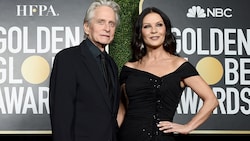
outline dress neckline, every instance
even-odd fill
[[[124,65],[122,66],[128,69],[143,73],[153,76],[157,78],[160,78],[161,79],[170,75],[176,72],[181,69],[184,65],[185,64],[189,62],[187,61],[183,63],[177,68],[173,71],[169,73],[165,74],[161,76],[156,75],[152,73],[142,70],[134,68]]]

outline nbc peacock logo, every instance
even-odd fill
[[[192,18],[196,18],[194,17],[201,18],[205,18],[206,16],[205,11],[202,7],[201,9],[201,6],[192,6],[192,7],[188,9],[187,17]]]
[[[227,8],[218,7],[214,8],[205,8],[207,9],[200,7],[202,6],[192,6],[192,7],[188,9],[186,16],[189,18],[210,18],[208,17],[216,18],[231,18],[232,16],[232,11],[233,11],[232,9],[227,7]]]

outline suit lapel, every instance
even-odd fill
[[[94,81],[97,83],[97,87],[99,87],[100,91],[100,93],[104,99],[110,110],[111,110],[111,105],[110,98],[108,96],[107,91],[105,85],[104,79],[100,79],[103,77],[101,72],[97,64],[95,59],[89,50],[87,46],[86,42],[83,41],[80,45],[81,51],[82,61],[85,65],[88,70],[92,76]]]
[[[113,111],[116,111],[118,107],[120,99],[120,88],[118,78],[118,70],[117,65],[116,65],[114,60],[109,56],[109,59],[111,63],[111,67],[113,75],[111,75],[115,78],[113,78],[114,84],[114,92],[113,99],[114,97],[113,106],[112,104],[113,108]]]

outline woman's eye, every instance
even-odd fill
[[[151,26],[149,25],[144,25],[143,28],[149,28]]]
[[[160,23],[156,25],[159,27],[162,27],[163,25],[164,24]]]

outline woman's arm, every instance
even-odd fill
[[[165,133],[169,133],[171,132],[183,134],[187,134],[196,129],[197,128],[209,118],[213,111],[218,105],[218,101],[217,98],[208,84],[199,76],[193,76],[185,79],[184,80],[185,85],[186,85],[192,89],[203,101],[203,105],[202,106],[197,113],[188,123],[184,124],[184,125],[167,121],[162,121],[158,124],[159,130],[163,131]]]
[[[125,84],[122,84],[121,87],[121,97],[119,105],[118,115],[117,116],[117,120],[119,127],[120,127],[124,119],[124,118],[126,111],[127,103],[127,99],[125,91]]]

